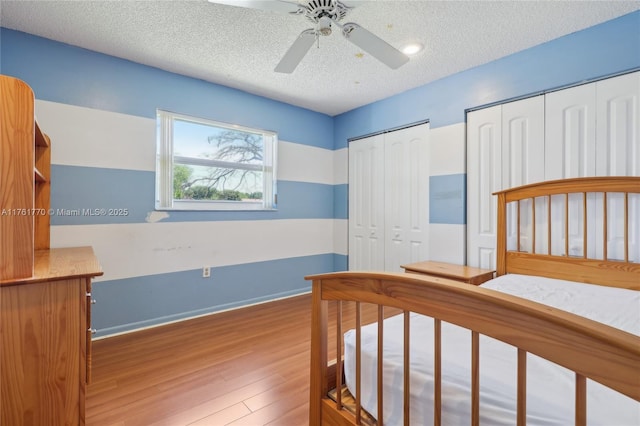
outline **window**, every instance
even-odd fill
[[[277,137],[276,133],[200,119],[158,110],[157,114],[158,134],[156,175],[156,208],[182,210],[269,210],[276,208],[276,179]]]

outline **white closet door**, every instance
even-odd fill
[[[544,96],[537,96],[519,101],[507,103],[502,106],[502,127],[503,131],[502,140],[503,157],[502,188],[508,188],[544,181]],[[533,232],[531,206],[526,203],[521,203],[520,210],[520,246],[517,250],[531,251],[532,236]],[[516,231],[516,222],[517,207],[514,203],[508,206],[507,247],[515,249],[519,238]],[[495,197],[492,197],[492,202],[496,203]]]
[[[384,134],[385,136],[385,235],[385,270],[402,272],[400,265],[428,259],[429,190],[428,145],[429,123]]]
[[[384,270],[384,167],[384,147],[383,134],[351,142],[349,146],[349,270]]]
[[[545,180],[549,180],[589,176],[595,176],[596,158],[596,85],[592,83],[547,94],[545,98],[545,160],[544,164]]]
[[[544,177],[544,168],[540,166],[544,164],[544,96],[538,96],[502,105],[502,138],[503,160],[502,184],[503,188],[508,188],[543,181]]]
[[[640,96],[640,72],[633,73],[597,82],[596,86],[598,127],[597,132],[597,151],[596,174],[603,176],[613,175],[640,176]],[[630,196],[628,201],[629,205],[629,259],[640,262],[640,196]],[[607,258],[612,259],[625,259],[624,238],[625,225],[621,219],[618,223],[610,223],[607,235]],[[624,217],[615,211],[624,209],[624,200],[620,197],[613,196],[608,201],[609,217]]]
[[[468,209],[467,224],[468,236],[467,265],[492,269],[495,267],[496,221],[496,200],[492,193],[502,189],[536,182],[544,180],[544,97],[538,96],[473,112],[468,115],[468,164]],[[532,239],[532,227],[526,225],[532,220],[531,212],[523,205],[520,221],[522,229],[520,237],[521,249],[528,249]],[[510,220],[507,235],[509,248],[514,248],[517,240],[515,229],[515,220]],[[516,207],[511,205],[512,209],[508,213],[510,218],[514,217]]]
[[[496,261],[495,256],[496,228],[497,224],[496,211],[496,204],[493,200],[492,193],[502,189],[502,107],[501,105],[468,113],[467,121],[467,265],[492,269]]]
[[[547,94],[545,98],[545,158],[544,167],[546,180],[592,176],[596,176],[596,83],[591,83]],[[575,220],[570,221],[569,238],[569,255],[582,256],[584,246],[582,224],[584,214],[582,210],[582,200],[573,196],[569,201],[569,209]],[[565,255],[565,245],[564,238],[566,226],[564,212],[565,201],[563,197],[553,197],[551,211],[552,234],[560,237],[553,237],[552,255]],[[596,240],[595,228],[589,230],[590,240],[587,245],[591,257],[596,256],[597,247],[602,247],[601,241]],[[542,253],[549,253],[547,232],[541,232],[535,237],[541,243],[535,252]],[[595,213],[595,198],[590,195],[587,216],[592,218]],[[595,221],[590,221],[591,225],[595,226]]]
[[[640,176],[640,141],[638,133],[640,129],[640,72],[634,73],[596,82],[597,110],[598,127],[597,132],[597,153],[596,174],[600,176]]]
[[[492,250],[495,243],[495,234],[490,227],[495,226],[494,201],[488,194],[486,179],[500,177],[500,184],[494,184],[494,190],[546,180],[586,176],[640,175],[640,71],[621,76],[555,92],[549,94],[469,113],[467,118],[468,170],[468,248],[467,263],[472,266],[492,267],[495,263]],[[581,197],[569,199],[570,217],[579,219],[571,221],[569,231],[569,255],[583,255],[585,243],[590,257],[603,258],[602,228],[603,196],[591,193],[587,200],[587,212],[583,211]],[[629,200],[629,259],[640,259],[640,197],[632,196]],[[612,223],[608,229],[607,256],[611,259],[624,259],[623,237],[624,223]],[[552,198],[551,214],[552,234],[565,236],[564,199]],[[624,217],[614,211],[624,207],[624,199],[613,196],[607,200],[610,217]],[[535,252],[546,253],[548,249],[546,232],[537,228]],[[532,231],[530,226],[520,234],[521,250],[530,251]],[[553,237],[552,255],[565,255],[565,242]],[[536,217],[546,216],[546,200],[536,200]],[[530,222],[531,207],[523,205],[520,219],[521,224]],[[516,238],[513,229],[508,228],[508,248],[515,249]],[[582,221],[587,219],[589,240],[584,242]],[[494,135],[496,124],[502,127],[501,139]],[[502,154],[499,158],[493,151],[496,144],[501,146]],[[514,217],[514,211],[508,211],[508,220]],[[486,206],[491,198],[491,209]],[[539,102],[544,97],[544,105]]]

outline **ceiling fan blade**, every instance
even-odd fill
[[[208,0],[209,2],[214,3],[234,6],[279,12],[286,13],[302,13],[304,7],[295,0],[217,0]]]
[[[289,49],[276,67],[274,72],[287,73],[292,73],[314,43],[316,39],[315,29],[307,29],[301,33]]]
[[[347,23],[342,26],[342,32],[345,38],[391,68],[396,69],[409,61],[409,57],[398,50],[386,42],[367,30],[354,23]]]

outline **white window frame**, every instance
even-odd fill
[[[158,109],[157,116],[156,194],[155,210],[207,210],[211,211],[240,210],[262,210],[271,211],[277,209],[276,170],[278,137],[276,132],[257,129],[174,113]],[[182,164],[230,168],[245,170],[260,170],[263,174],[263,201],[192,200],[177,200],[173,198],[173,177],[174,161]],[[173,156],[173,124],[175,120],[185,121],[220,128],[261,134],[263,138],[264,148],[262,165],[248,164],[201,158]]]

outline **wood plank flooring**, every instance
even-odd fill
[[[311,296],[307,294],[295,297],[95,341],[93,345],[92,383],[87,387],[86,420],[88,426],[162,426],[275,425],[292,426],[308,424]],[[354,324],[352,304],[344,308],[345,325]],[[335,338],[331,336],[329,342],[333,347],[330,357],[335,357]],[[335,307],[331,305],[330,316],[334,315]]]

